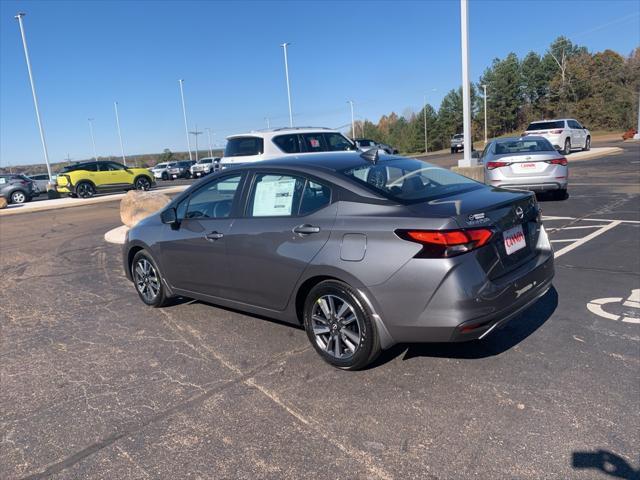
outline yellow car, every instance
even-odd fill
[[[154,185],[155,181],[152,173],[147,168],[129,168],[114,161],[90,161],[67,166],[57,175],[55,180],[58,192],[82,198],[89,198],[97,193],[118,191],[134,189],[148,190]]]

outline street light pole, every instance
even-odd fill
[[[212,147],[211,136],[211,129],[209,128],[204,129],[206,130],[208,139],[209,151],[209,156],[212,157],[213,157]]]
[[[93,123],[94,119],[92,118],[88,118],[90,136],[92,143],[94,156],[94,160],[98,160],[96,148],[94,135],[93,128]]]
[[[269,117],[265,117],[265,120],[267,125],[267,129],[268,129],[272,128],[270,126],[270,119]]]
[[[185,102],[184,97],[183,86],[184,80],[179,78],[179,83],[182,103],[182,107],[184,120],[185,130],[187,141],[189,156],[189,160],[192,161],[192,156],[188,126],[186,110]]]
[[[488,140],[487,129],[487,85],[483,83],[482,87],[484,92],[484,144],[486,145]]]
[[[115,101],[114,104],[115,113],[117,129],[119,140],[121,150],[121,154],[124,165],[127,166],[124,150],[121,132],[120,124],[119,120],[118,105],[117,101]]]
[[[285,43],[281,44],[284,50],[284,58],[285,68],[288,102],[290,126],[293,127],[292,106],[291,101],[290,84],[288,66],[287,47],[291,43]]]
[[[424,98],[423,116],[424,118],[424,136],[425,150],[425,154],[428,153],[428,147],[427,126],[427,106],[426,95],[425,93]]]
[[[27,66],[29,79],[33,98],[37,122],[43,150],[47,171],[50,178],[52,173],[49,161],[49,157],[44,132],[40,115],[37,97],[33,77],[30,59],[26,39],[24,27],[22,18],[27,14],[20,12],[15,17],[18,21],[22,40],[25,58]]]
[[[468,0],[460,0],[461,16],[462,77],[463,103],[463,123],[464,145],[464,158],[458,162],[460,167],[466,167],[475,166],[475,159],[473,159],[471,154],[473,147],[472,143],[471,126],[470,95],[469,70],[469,57],[468,52],[469,48],[468,41]]]
[[[198,136],[203,133],[202,131],[198,131],[197,126],[197,124],[195,130],[195,131],[188,132],[191,134],[195,136],[195,137],[196,163],[198,160]]]
[[[638,122],[637,131],[633,138],[636,140],[640,140],[640,93],[639,95],[639,99],[638,118]]]
[[[355,132],[354,113],[354,109],[353,104],[355,103],[351,100],[347,100],[347,104],[348,102],[350,104],[351,114],[352,135],[352,139],[356,139]]]

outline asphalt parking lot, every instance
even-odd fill
[[[537,304],[483,342],[451,345],[399,345],[384,353],[372,368],[358,372],[342,372],[325,365],[311,348],[303,330],[199,302],[180,301],[165,309],[145,308],[122,272],[119,246],[103,242],[104,232],[119,225],[118,202],[0,218],[1,274],[3,278],[0,411],[0,478],[238,478],[311,479],[362,478],[458,479],[463,478],[522,479],[640,478],[640,381],[640,149],[640,143],[618,144],[625,153],[571,165],[570,197],[563,201],[540,200],[557,257],[554,287]]]

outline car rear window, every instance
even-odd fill
[[[560,129],[564,128],[564,121],[550,121],[546,122],[540,122],[532,123],[527,127],[526,131],[536,131],[554,129]]]
[[[481,184],[466,177],[454,173],[449,170],[426,163],[415,159],[401,158],[374,164],[363,164],[341,171],[344,175],[369,189],[374,191],[390,199],[404,203],[413,203],[425,201],[440,197],[472,190],[482,188]]]
[[[233,157],[257,155],[264,153],[264,146],[263,139],[258,137],[236,137],[228,140],[225,150],[224,157]]]
[[[532,152],[546,152],[555,151],[555,150],[549,141],[545,139],[540,139],[530,140],[526,139],[512,140],[500,140],[495,143],[495,152],[497,155],[504,154],[512,154]]]

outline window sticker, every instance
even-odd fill
[[[5,184],[6,182],[6,178],[2,177],[0,177],[0,184]]]
[[[312,148],[318,148],[320,147],[320,143],[318,139],[316,138],[311,138],[310,140],[310,144]]]
[[[296,182],[295,178],[287,177],[263,180],[256,185],[253,206],[253,216],[288,216],[292,214],[292,205]]]

